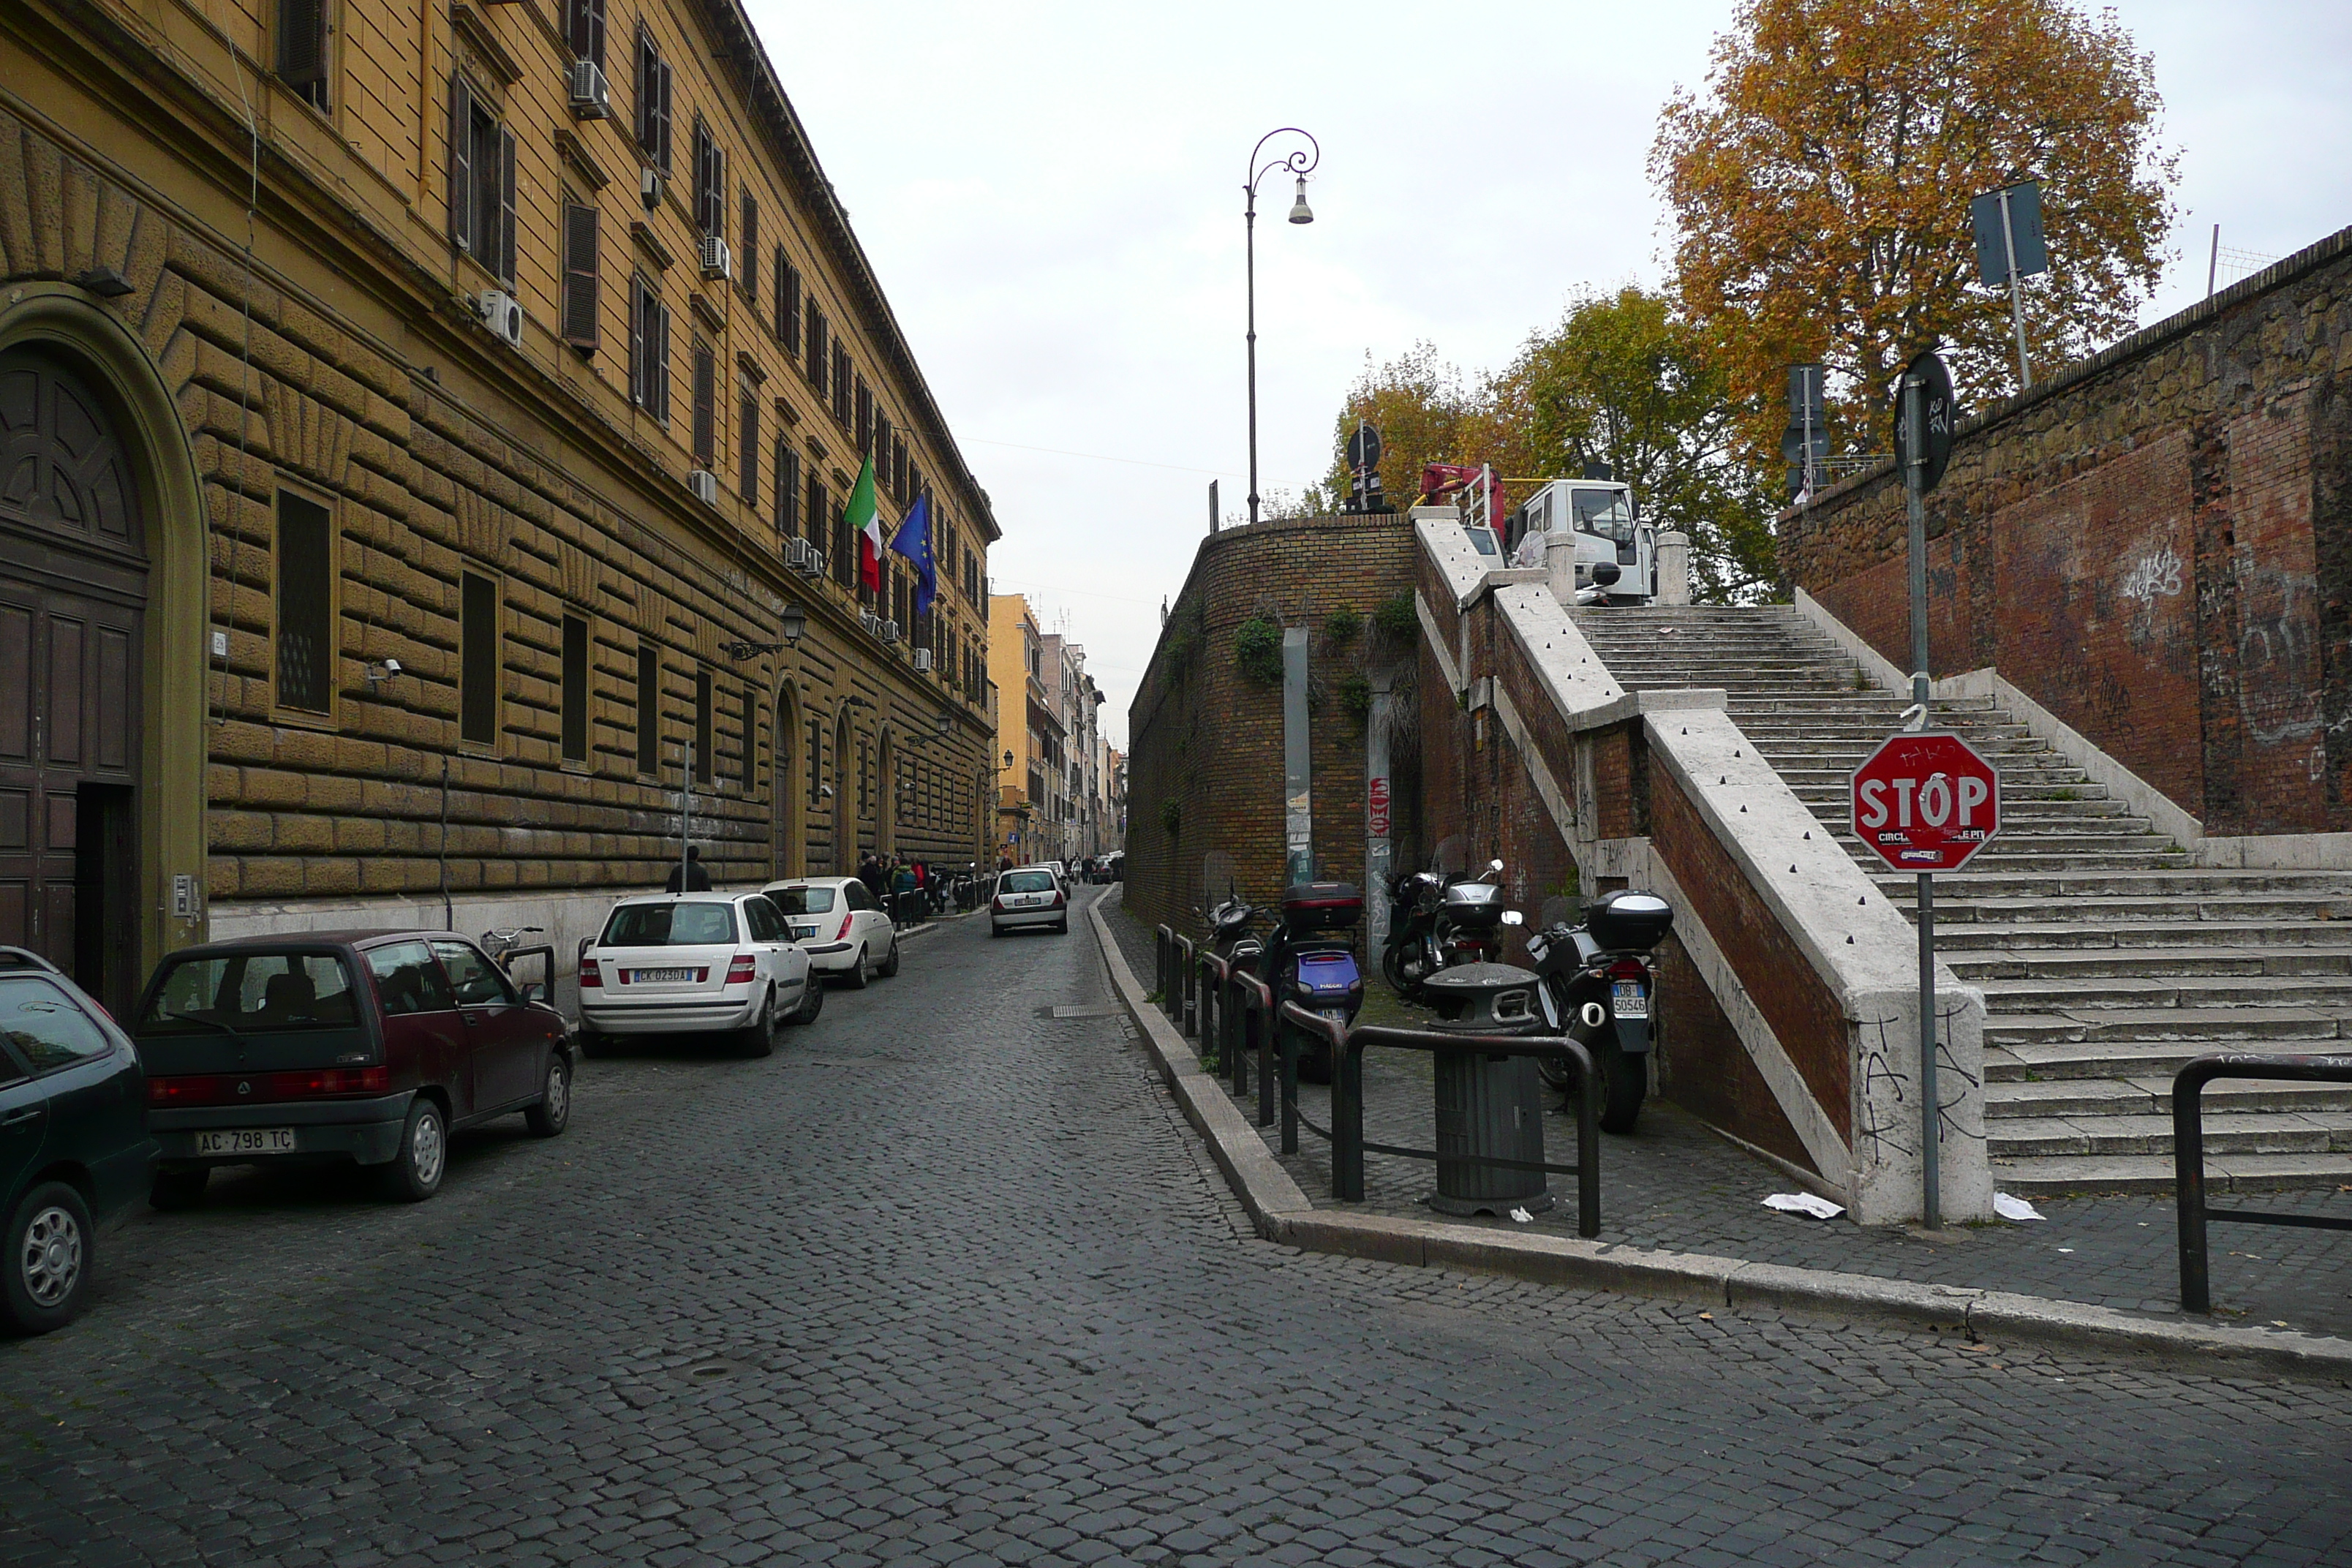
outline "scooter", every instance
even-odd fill
[[[1382,958],[1383,974],[1400,996],[1424,1001],[1423,984],[1436,971],[1460,963],[1495,961],[1501,953],[1500,926],[1515,922],[1503,907],[1503,889],[1493,879],[1502,872],[1505,863],[1496,858],[1479,879],[1449,878],[1435,870],[1401,873],[1391,879],[1391,919]]]
[[[1278,1021],[1281,1004],[1290,1001],[1344,1026],[1351,1025],[1364,1004],[1364,983],[1354,954],[1352,930],[1362,916],[1362,898],[1355,885],[1339,881],[1294,884],[1284,890],[1273,931],[1259,955],[1257,972],[1273,994]],[[1277,1021],[1277,1028],[1297,1034],[1298,1074],[1305,1082],[1329,1083],[1336,1065],[1328,1040]]]
[[[1526,942],[1529,959],[1539,979],[1538,1003],[1548,1028],[1577,1037],[1590,1051],[1605,1095],[1599,1121],[1602,1131],[1622,1135],[1633,1130],[1646,1093],[1656,979],[1650,953],[1671,930],[1674,910],[1664,900],[1645,891],[1624,889],[1608,894],[1587,909],[1582,924],[1559,923],[1531,933]],[[1538,1064],[1546,1084],[1565,1094],[1572,1087],[1567,1064],[1545,1058]]]

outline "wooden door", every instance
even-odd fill
[[[30,352],[0,353],[0,944],[25,945],[57,963],[110,1005],[126,1005],[139,977],[127,973],[136,930],[135,790],[138,784],[141,645],[147,562],[129,468],[102,404],[69,369]]]

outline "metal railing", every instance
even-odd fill
[[[2194,1058],[2177,1074],[2172,1087],[2181,1308],[2186,1312],[2210,1314],[2207,1226],[2210,1221],[2261,1224],[2310,1229],[2352,1230],[2352,1218],[2255,1210],[2238,1207],[2209,1208],[2206,1202],[2201,1094],[2205,1085],[2220,1078],[2352,1084],[2352,1055],[2274,1055],[2224,1053]]]
[[[1327,1131],[1296,1112],[1296,1050],[1286,1043],[1282,1050],[1285,1152],[1296,1152],[1293,1120],[1328,1141],[1332,1149],[1332,1192],[1335,1202],[1364,1201],[1364,1157],[1367,1152],[1437,1162],[1439,1152],[1370,1142],[1364,1138],[1361,1053],[1375,1047],[1432,1053],[1523,1057],[1568,1061],[1575,1072],[1579,1149],[1574,1166],[1482,1155],[1444,1155],[1446,1161],[1486,1167],[1576,1175],[1578,1182],[1578,1235],[1595,1239],[1600,1233],[1599,1089],[1591,1052],[1582,1043],[1567,1037],[1465,1035],[1375,1026],[1349,1026],[1286,1001],[1279,1011],[1281,1019],[1328,1040],[1333,1053],[1332,1127]]]

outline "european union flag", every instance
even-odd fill
[[[928,494],[919,495],[894,534],[889,548],[916,565],[919,580],[914,606],[918,615],[928,615],[936,597],[936,576],[930,536]]]

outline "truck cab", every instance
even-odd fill
[[[1515,565],[1554,567],[1555,584],[1566,603],[1637,605],[1649,603],[1656,592],[1655,528],[1639,517],[1636,500],[1628,483],[1602,479],[1549,480],[1509,515],[1507,548]],[[1563,549],[1571,552],[1572,574],[1564,581],[1553,553]]]

